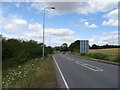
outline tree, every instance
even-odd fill
[[[70,44],[69,49],[70,51],[79,52],[80,50],[80,40],[76,40],[76,41]]]
[[[7,68],[12,67],[25,63],[25,62],[30,60],[36,58],[42,57],[42,43],[37,43],[36,41],[32,40],[26,41],[14,39],[7,39],[7,41],[4,37],[2,40],[2,56],[3,66],[4,64],[3,68]],[[51,47],[47,47],[45,44],[45,56],[49,55],[47,54],[52,54],[53,52],[53,48]]]
[[[100,49],[98,48],[100,47],[95,44],[93,44],[91,48],[92,49]]]
[[[61,46],[61,51],[68,51],[68,44],[67,43],[63,43]]]
[[[57,46],[53,48],[57,51],[60,51],[61,50],[61,46]]]

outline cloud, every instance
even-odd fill
[[[0,30],[4,29],[3,28],[4,23],[5,19],[4,17],[0,16]]]
[[[102,36],[100,39],[100,43],[107,44],[111,44],[118,45],[118,37],[120,36],[116,35],[110,35],[106,36]]]
[[[118,26],[118,20],[115,20],[111,19],[107,21],[103,21],[103,24],[101,25],[108,26]]]
[[[107,26],[118,26],[118,9],[114,9],[116,10],[113,10],[102,16],[107,19],[109,19],[107,21],[105,21],[107,20],[103,21],[102,25]]]
[[[47,29],[45,29],[45,36],[50,36],[53,35],[57,37],[63,37],[63,36],[68,36],[72,34],[74,34],[74,31],[70,30],[66,28],[55,29],[55,28],[47,28]],[[41,24],[39,24],[36,26],[36,24],[32,24],[32,25],[35,25],[35,26],[32,26],[30,27],[30,25],[29,25],[29,29],[32,29],[33,30],[34,29],[35,30],[38,30],[34,32],[30,32],[30,33],[28,33],[29,36],[34,36],[35,37],[35,36],[37,37],[37,36],[41,36],[42,38],[43,30]],[[36,27],[35,27],[36,26]],[[38,27],[37,26],[38,26]]]
[[[89,39],[90,43],[90,45],[95,44],[102,45],[109,44],[114,45],[118,45],[118,38],[120,38],[119,34],[118,33],[120,32],[116,31],[113,31],[109,32],[105,32],[99,36],[100,35],[93,35],[92,38]]]
[[[14,4],[16,7],[20,7],[20,3],[16,3]]]
[[[115,30],[117,31],[105,32],[103,34],[103,35],[114,34],[120,34],[120,31],[119,30]]]
[[[84,23],[85,22],[88,20],[84,18],[80,18],[80,22]]]
[[[80,22],[83,23],[87,21],[94,19],[92,18],[86,18],[88,19],[84,18],[80,18]]]
[[[70,36],[72,33],[73,35],[73,31],[68,29],[46,29],[45,32],[45,43],[48,45],[52,44],[50,45],[55,46],[57,46],[55,45],[59,46],[64,43],[68,43],[68,45],[72,43],[74,41],[78,39],[78,38]],[[3,36],[7,38],[14,38],[28,40],[32,40],[30,39],[35,40],[39,42],[42,42],[43,36],[42,30],[39,31],[38,31],[23,33],[23,35],[22,36],[18,35],[12,35],[4,34],[3,32]],[[48,38],[49,38],[52,37],[50,43],[49,42]]]
[[[108,13],[102,16],[109,19],[110,18],[114,19],[118,19],[118,9],[115,9],[113,10]]]
[[[64,42],[69,42],[70,43],[75,41],[76,40],[80,39],[80,38],[69,36],[64,36],[62,37],[58,37],[58,39]]]
[[[35,40],[39,42],[42,42],[43,36],[43,29],[42,25],[38,23],[34,23],[30,24],[28,21],[17,17],[13,18],[9,18],[9,19],[3,17],[3,18],[0,19],[3,21],[4,21],[3,28],[3,30],[2,35],[7,38],[14,38],[19,39],[30,40],[32,40],[30,39]],[[68,43],[69,45],[70,43],[70,42],[74,41],[76,38],[69,36],[75,33],[74,31],[67,28],[46,28],[45,31],[45,42],[48,46],[49,44],[49,40],[47,38],[52,36],[53,35],[55,40],[53,41],[51,41],[51,45],[56,46],[56,45],[60,45],[64,42]],[[12,34],[7,34],[10,32]],[[8,33],[5,32],[7,31]]]
[[[63,36],[68,36],[75,33],[73,32],[75,31],[70,30],[66,28],[58,28],[60,29],[52,28],[46,28],[45,30],[45,34],[46,36],[53,35],[60,37]],[[42,25],[38,23],[33,23],[35,24],[30,24],[28,25],[28,29],[31,30],[38,31],[38,32],[42,34],[43,30],[43,29]],[[39,31],[40,31],[41,32],[39,32]],[[37,32],[36,31],[36,33],[37,33]]]
[[[31,30],[42,30],[43,29],[42,25],[38,23],[33,23],[35,24],[29,24],[28,28]]]
[[[72,35],[70,34],[74,34],[74,31],[70,30],[66,28],[54,29],[55,28],[51,29],[53,28],[49,29],[46,29],[45,31],[47,36],[48,35],[54,35],[58,37],[67,36]]]
[[[14,24],[8,24],[4,26],[4,30],[15,33],[18,33],[22,31],[19,27]]]
[[[60,46],[64,43],[63,42],[56,40],[54,41],[49,41],[51,42],[47,41],[46,43],[47,45],[54,46]]]
[[[62,38],[66,36],[69,36],[74,33],[72,30],[66,29],[53,29],[55,28],[51,29],[53,28],[49,29],[50,28],[46,29],[45,30],[45,38],[52,36],[52,35],[58,38]],[[27,37],[31,39],[40,39],[41,38],[42,40],[43,34],[42,28],[41,30],[27,33],[24,33],[24,37]]]
[[[69,45],[73,42],[77,40],[79,40],[81,39],[76,37],[70,36],[65,36],[61,37],[56,37],[56,40],[52,41],[48,42],[50,41],[46,42],[48,45],[56,46],[60,46],[64,43],[67,43]]]
[[[118,7],[118,3],[116,2],[103,2],[105,3],[101,2],[78,2],[80,3],[76,2],[50,2],[38,3],[34,2],[36,3],[32,3],[31,6],[31,7],[36,9],[40,11],[44,9],[46,7],[56,6],[54,7],[57,9],[53,10],[46,10],[50,13],[48,14],[55,15],[59,15],[69,13],[75,13],[82,14],[86,14],[93,13],[91,14],[98,12],[106,12]]]
[[[13,20],[13,23],[17,25],[26,25],[27,23],[27,21],[22,19],[17,19]]]
[[[24,37],[20,35],[12,35],[4,33],[2,33],[2,36],[8,39],[12,38],[19,39],[24,39]]]
[[[84,22],[84,25],[88,28],[97,28],[98,26],[94,24],[90,24],[89,22]]]
[[[10,18],[12,19],[3,18],[2,28],[5,32],[6,31],[14,33],[22,33],[23,32],[23,28],[26,24],[27,26],[27,21],[23,19],[19,18]]]

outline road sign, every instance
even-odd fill
[[[87,40],[80,40],[80,53],[88,53],[89,49],[89,41]]]

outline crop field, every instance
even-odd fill
[[[102,53],[107,54],[118,55],[118,50],[119,52],[120,48],[110,48],[106,49],[90,49],[89,52],[92,53]]]

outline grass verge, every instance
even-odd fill
[[[109,61],[116,62],[120,62],[120,56],[116,55],[105,54],[101,53],[70,53],[71,55],[84,57],[91,58],[99,59]]]
[[[51,60],[53,60],[51,55],[46,58],[42,59],[35,58],[37,59],[35,59],[30,61],[25,63],[26,64],[22,64],[22,65],[15,68],[11,68],[4,70],[3,71],[2,84],[3,88],[58,88],[56,77],[54,69],[53,61]]]

